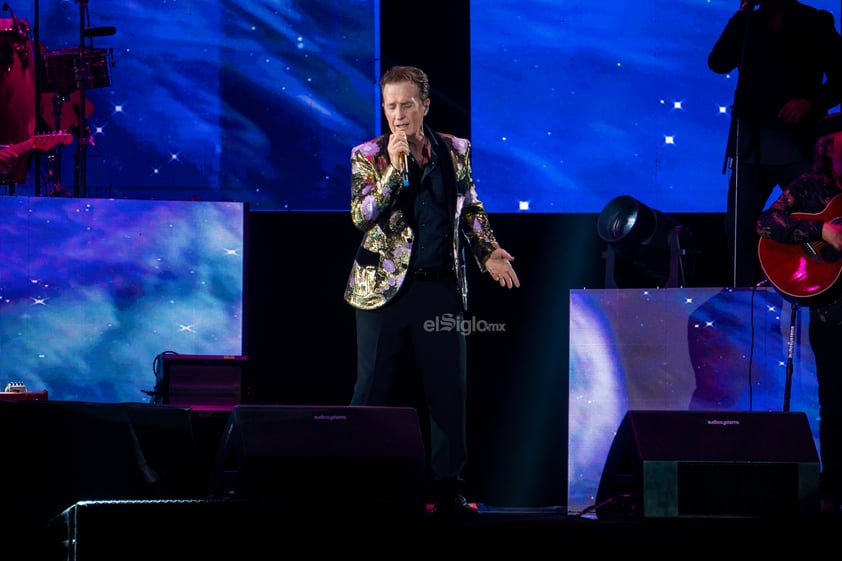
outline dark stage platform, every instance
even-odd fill
[[[842,527],[840,520],[821,518],[726,518],[606,520],[568,515],[557,508],[535,509],[496,508],[479,505],[478,515],[444,520],[430,513],[410,514],[351,507],[290,509],[288,505],[264,501],[92,501],[75,503],[50,522],[44,559],[60,561],[111,561],[117,559],[267,559],[283,555],[318,558],[329,554],[385,556],[396,559],[418,558],[422,555],[514,553],[516,558],[532,559],[551,553],[556,556],[575,551],[586,554],[611,553],[643,553],[681,558],[704,553],[727,557],[728,552],[747,549],[773,552],[790,547],[805,553],[834,538]]]
[[[321,558],[336,555],[398,559],[490,554],[530,559],[548,555],[645,554],[680,558],[702,553],[721,556],[741,547],[743,551],[780,553],[784,547],[804,554],[837,538],[842,519],[803,514],[792,502],[773,516],[596,516],[593,512],[569,513],[566,506],[527,508],[478,504],[477,514],[447,519],[432,513],[425,499],[424,455],[415,415],[404,409],[328,407],[244,407],[235,414],[198,417],[187,408],[131,404],[45,402],[0,402],[0,422],[13,437],[0,465],[4,488],[0,520],[5,539],[0,554],[1,561],[103,561],[188,559],[198,561],[221,559]],[[766,477],[762,496],[751,480],[751,501],[780,495]],[[661,485],[646,485],[644,493],[656,493]]]

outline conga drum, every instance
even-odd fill
[[[36,127],[35,84],[36,61],[34,57],[29,23],[23,19],[0,19],[0,145],[16,144],[28,140],[34,135]],[[31,154],[27,153],[19,157],[17,164],[6,176],[0,178],[0,183],[11,184],[24,182],[29,165]]]

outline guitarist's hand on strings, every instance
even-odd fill
[[[825,221],[822,227],[822,239],[838,251],[842,251],[842,225],[836,223],[831,221]]]
[[[16,152],[7,148],[2,148],[0,151],[0,176],[8,174],[14,166],[18,158],[18,156]]]

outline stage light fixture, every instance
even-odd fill
[[[627,195],[622,195],[611,200],[600,213],[597,222],[597,234],[609,245],[603,256],[606,260],[605,286],[609,288],[626,287],[683,287],[692,273],[695,248],[692,232],[673,218]],[[623,262],[622,272],[617,269],[617,262]]]

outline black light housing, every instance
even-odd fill
[[[628,195],[621,195],[610,201],[600,213],[597,223],[597,233],[608,245],[608,250],[603,255],[606,260],[606,287],[683,287],[692,273],[692,257],[695,251],[693,238],[690,230],[671,217],[650,207]],[[616,260],[621,261],[627,266],[618,279]]]

